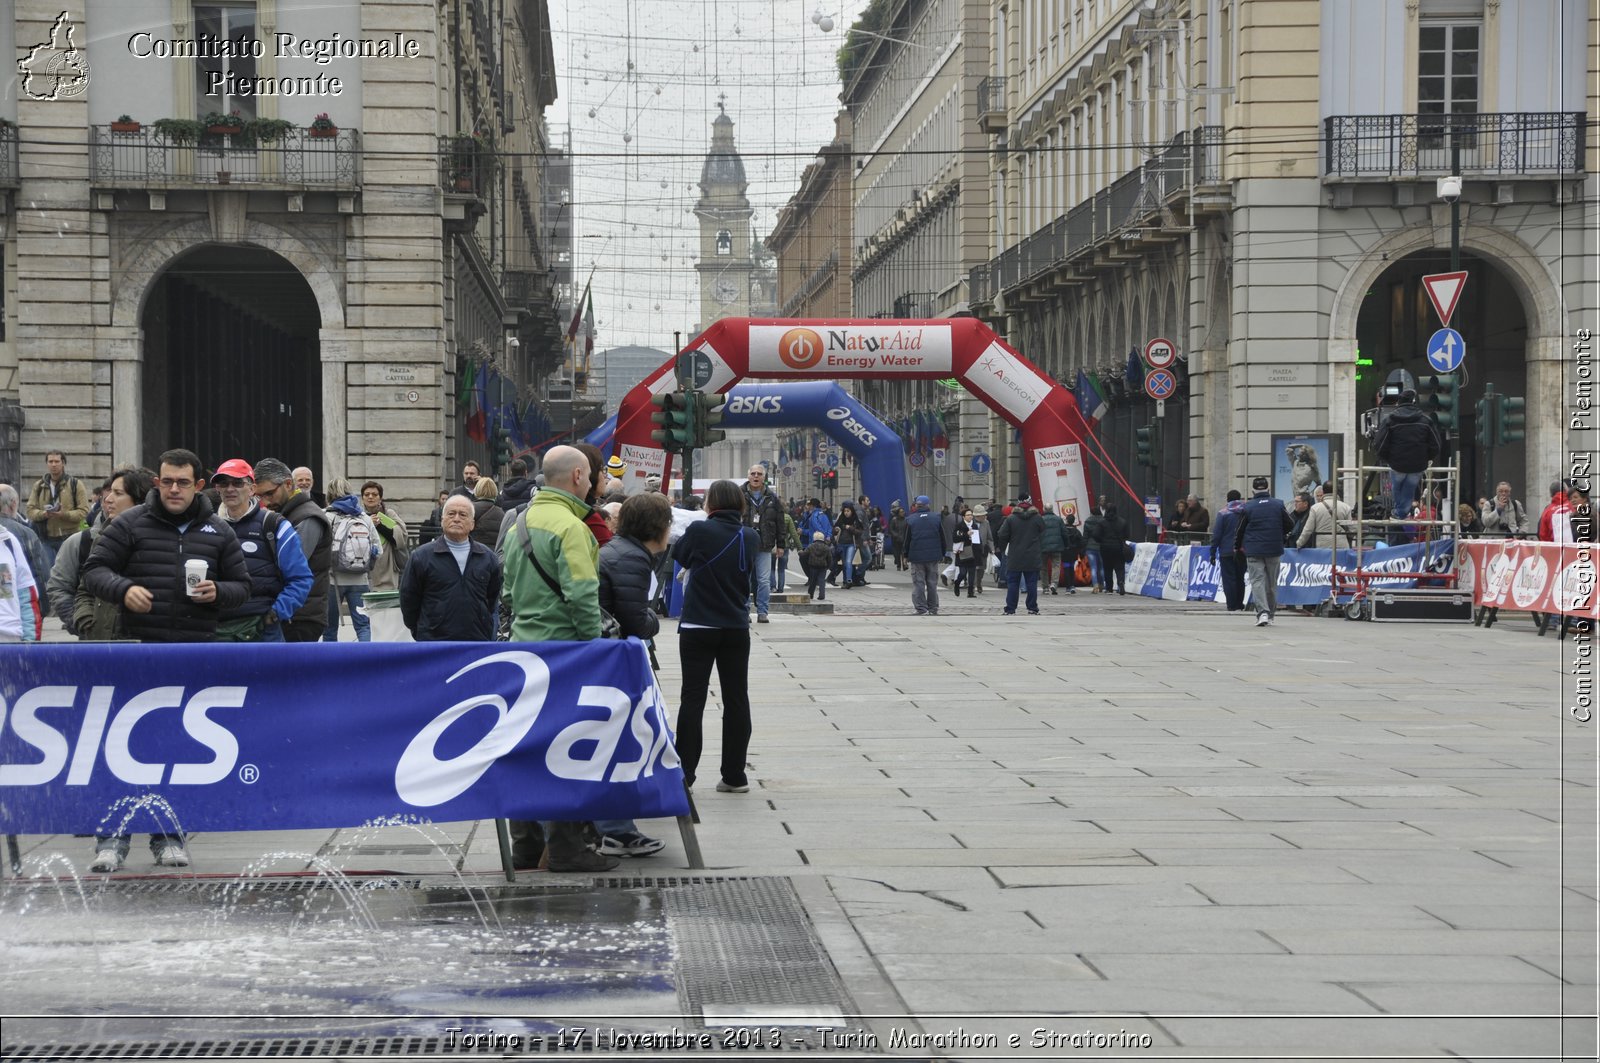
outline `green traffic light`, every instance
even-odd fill
[[[1497,440],[1501,445],[1525,440],[1525,397],[1498,396],[1498,413]]]

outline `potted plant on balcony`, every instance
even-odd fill
[[[248,139],[258,143],[269,143],[280,140],[295,127],[293,123],[285,119],[267,118],[255,118],[246,123],[244,131]]]
[[[110,124],[111,133],[122,134],[132,134],[139,133],[142,128],[141,123],[135,120],[128,114],[122,114]]]
[[[245,120],[237,109],[228,114],[224,114],[220,112],[211,112],[202,117],[200,121],[205,128],[205,132],[210,135],[236,135],[242,133],[245,125]]]
[[[195,143],[205,131],[205,127],[200,120],[190,119],[164,118],[152,122],[153,129],[171,143],[181,145]]]
[[[479,174],[481,168],[480,157],[488,153],[489,149],[487,136],[480,131],[456,134],[452,140],[452,169],[453,183],[456,190],[469,192],[477,189]]]
[[[331,119],[328,114],[324,112],[317,115],[313,121],[307,129],[308,136],[312,138],[331,138],[337,136],[339,130],[337,126]]]

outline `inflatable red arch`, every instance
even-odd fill
[[[1062,513],[1084,513],[1093,501],[1084,461],[1086,455],[1133,495],[1086,424],[1070,392],[1036,368],[977,318],[922,320],[868,319],[816,320],[727,318],[716,321],[684,347],[710,356],[714,373],[702,389],[722,393],[742,379],[954,379],[1019,430],[1034,499],[1057,503]],[[673,358],[631,389],[620,404],[615,437],[617,451],[628,469],[627,488],[631,494],[643,490],[646,476],[669,477],[670,457],[651,440],[653,396],[676,388]]]

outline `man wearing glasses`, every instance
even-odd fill
[[[307,492],[296,489],[290,467],[276,458],[264,458],[254,464],[255,485],[254,497],[261,506],[278,512],[293,525],[313,577],[310,593],[289,621],[280,625],[285,641],[293,643],[319,641],[326,627],[332,560],[331,550],[332,538],[330,521],[323,509]]]
[[[783,556],[785,528],[783,506],[777,495],[766,487],[766,472],[764,466],[754,465],[749,470],[745,489],[747,502],[742,523],[758,532],[760,551],[755,559],[755,570],[757,581],[755,600],[758,623],[769,623],[768,617],[772,580],[773,558]]]

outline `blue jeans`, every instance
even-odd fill
[[[1039,576],[1038,570],[1026,571],[1009,570],[1007,574],[1007,592],[1004,610],[1008,614],[1016,612],[1019,594],[1024,584],[1026,587],[1026,607],[1030,613],[1038,612],[1038,601],[1037,597]]]
[[[333,584],[329,589],[328,624],[322,636],[322,641],[337,642],[340,628],[340,600],[348,603],[357,642],[371,642],[370,620],[363,610],[364,594],[368,588],[365,584],[345,586]]]
[[[258,641],[264,643],[285,643],[286,639],[283,632],[282,621],[268,624],[263,628]]]
[[[843,574],[844,584],[848,585],[854,581],[854,561],[856,554],[856,548],[853,544],[841,547],[842,553]]]
[[[1398,519],[1410,515],[1410,509],[1415,500],[1421,483],[1422,473],[1402,473],[1390,469],[1390,483],[1394,506],[1391,516]]]
[[[786,576],[790,551],[786,550],[781,557],[774,555],[772,568],[773,586],[777,592],[783,593],[785,589]]]
[[[768,616],[772,583],[772,571],[774,556],[773,551],[763,551],[756,554],[755,565],[757,580],[755,597],[756,611],[759,616]]]

